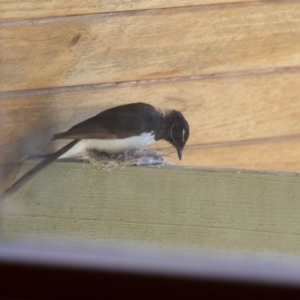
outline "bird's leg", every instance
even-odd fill
[[[106,159],[106,160],[110,159],[110,157],[108,153],[101,151],[100,151],[96,149],[88,149],[86,150],[86,154],[90,160],[90,158],[101,160],[99,159]]]
[[[126,166],[127,162],[127,152],[123,152],[125,153],[122,153],[116,156],[116,161],[118,162],[119,166],[119,168],[124,168]]]
[[[123,159],[123,162],[127,161],[127,157],[128,159],[127,155],[127,151],[125,151],[125,152],[121,154]]]

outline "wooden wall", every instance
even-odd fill
[[[109,107],[129,102],[144,101],[160,107],[174,108],[182,111],[190,123],[191,133],[181,164],[185,165],[300,171],[300,124],[299,120],[300,104],[300,3],[295,1],[205,0],[143,0],[39,1],[0,2],[0,56],[1,60],[0,87],[0,163],[7,172],[7,164],[22,162],[26,157],[51,152],[62,145],[49,141],[53,133],[66,130],[71,126]],[[178,163],[174,151],[165,142],[155,146],[165,151],[171,161]]]

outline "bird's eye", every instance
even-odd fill
[[[173,128],[175,124],[176,123],[173,123],[171,128],[170,133],[172,139],[175,145],[175,141],[173,135]]]

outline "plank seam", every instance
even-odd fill
[[[297,0],[285,0],[281,1],[275,0],[263,0],[259,1],[245,2],[226,3],[222,3],[212,4],[183,6],[162,8],[153,8],[134,10],[129,10],[108,12],[90,13],[91,14],[76,15],[49,17],[28,19],[14,20],[8,20],[0,21],[0,27],[27,25],[29,24],[36,25],[46,23],[59,22],[83,19],[106,18],[118,17],[122,16],[123,17],[139,15],[156,15],[166,13],[193,11],[197,10],[198,11],[211,10],[227,8],[238,8],[247,6],[270,5],[279,5],[289,3],[297,3]]]
[[[201,144],[191,145],[187,145],[185,146],[185,150],[190,150],[209,149],[216,148],[229,147],[240,146],[251,145],[264,144],[273,143],[277,143],[296,140],[300,140],[300,134],[295,134],[297,135],[292,135],[280,136],[261,138],[242,140],[231,141],[212,143]],[[160,151],[164,150],[162,151],[174,150],[170,147],[166,148],[159,148],[156,150]]]
[[[214,79],[237,78],[241,77],[284,74],[289,74],[300,73],[300,67],[296,66],[294,67],[286,67],[276,68],[257,70],[245,71],[210,74],[188,76],[163,78],[141,80],[137,80],[120,82],[107,83],[91,84],[72,86],[54,87],[42,89],[37,89],[14,91],[10,91],[0,92],[0,99],[8,98],[23,97],[45,95],[86,91],[115,88],[130,87],[128,86],[135,87],[145,85],[165,84],[169,83],[190,82],[209,80]]]

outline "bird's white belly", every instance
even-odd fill
[[[135,136],[123,139],[113,139],[109,140],[99,139],[85,139],[81,140],[68,151],[58,158],[66,158],[76,156],[83,153],[86,149],[96,149],[102,152],[107,152],[105,153],[112,154],[123,153],[127,151],[131,151],[140,149],[150,145],[154,143],[155,141],[153,132],[149,133],[144,133],[139,136]]]

